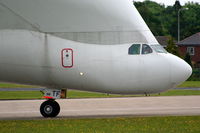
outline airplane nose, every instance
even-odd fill
[[[191,75],[192,73],[192,69],[190,65],[182,59],[176,56],[172,55],[174,57],[172,57],[173,59],[171,61],[171,79],[173,86],[174,87],[182,83],[188,79]]]

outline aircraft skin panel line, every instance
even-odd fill
[[[118,44],[131,43],[137,41],[144,41],[144,43],[151,43],[158,44],[157,40],[156,40],[148,27],[130,0],[118,0],[117,4],[114,0],[94,0],[96,1],[88,0],[56,0],[58,1],[50,0],[0,0],[0,10],[3,10],[0,13],[0,18],[4,21],[0,21],[0,29],[22,29],[33,30],[52,34],[59,37],[69,40],[81,42],[85,43],[110,45],[111,44]]]
[[[1,4],[2,3],[17,14],[21,16],[29,22],[33,24],[38,24],[42,32],[83,32],[106,31],[121,31],[119,30],[128,31],[145,31],[149,29],[130,0],[118,0],[117,4],[114,0],[105,1],[107,0],[95,0],[97,1],[87,0],[84,1],[80,0],[56,0],[58,1],[50,0],[14,0],[16,1],[10,0],[1,0]],[[140,27],[135,27],[136,24]],[[114,2],[115,4],[108,4]]]

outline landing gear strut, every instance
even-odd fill
[[[59,105],[55,100],[56,99],[62,98],[66,98],[66,90],[56,90],[46,89],[43,91],[45,96],[43,97],[47,99],[47,101],[43,102],[40,107],[40,112],[43,117],[55,117],[59,114],[60,110],[60,106]]]

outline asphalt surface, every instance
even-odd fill
[[[144,97],[122,98],[101,98],[79,99],[71,99],[57,100],[61,107],[61,112],[57,118],[80,118],[101,117],[110,117],[133,116],[131,117],[140,116],[180,116],[184,115],[188,116],[195,115],[200,115],[200,96],[172,96],[168,97]],[[0,100],[0,120],[6,120],[13,119],[11,120],[24,119],[45,119],[40,114],[39,110],[40,104],[45,100]]]

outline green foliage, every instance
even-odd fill
[[[166,49],[168,52],[173,54],[177,56],[180,56],[179,50],[177,46],[174,42],[174,39],[171,37],[169,37],[168,44]]]
[[[188,80],[189,81],[200,81],[200,69],[198,68],[193,68],[193,72],[191,76]]]
[[[199,127],[200,120],[200,116],[171,116],[169,117],[150,117],[120,118],[101,118],[79,119],[58,119],[36,120],[8,120],[0,121],[0,132],[3,133],[199,133],[200,131],[200,125]]]
[[[192,67],[191,57],[189,53],[188,54],[187,52],[184,59],[192,68],[193,66]]]
[[[188,3],[184,6],[190,9],[186,11],[182,11],[181,13],[182,13],[180,17],[181,17],[181,22],[180,20],[181,24],[180,24],[181,26],[181,38],[184,39],[184,38],[189,36],[198,32],[200,32],[200,5],[196,3],[197,4],[193,3]]]
[[[180,3],[178,1],[173,5],[175,6],[168,6],[166,7],[157,3],[152,1],[147,0],[143,2],[135,2],[134,4],[144,19],[147,24],[150,28],[154,35],[165,36],[172,36],[173,38],[177,38],[178,22],[178,10],[181,8],[189,8],[189,10],[182,10],[180,13],[180,38],[181,40],[198,32],[200,32],[200,5],[197,3],[189,2],[181,7]]]
[[[164,7],[164,5],[160,5],[155,2],[149,1],[145,1],[143,2],[135,2],[135,5],[145,21],[152,31],[154,35],[158,36],[159,35],[164,35],[165,30],[161,21],[163,20],[161,18]]]

